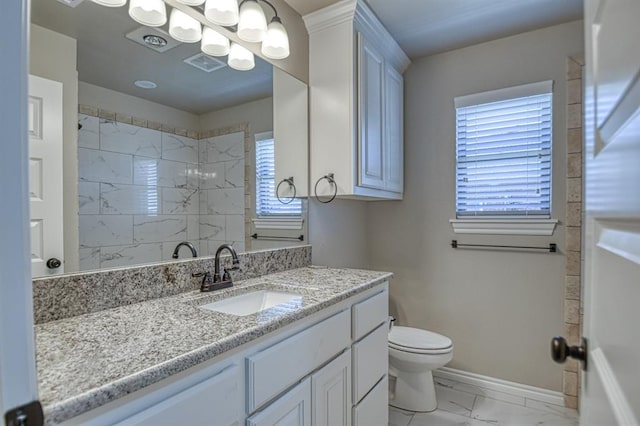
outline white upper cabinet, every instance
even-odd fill
[[[365,3],[357,0],[344,0],[338,3],[305,16],[304,20],[310,35],[310,193],[326,200],[336,192],[338,197],[361,199],[402,199],[403,187],[403,73],[411,62]],[[333,174],[334,185],[322,177]]]

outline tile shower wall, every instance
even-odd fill
[[[80,128],[78,137],[80,270],[125,266],[170,259],[175,245],[184,240],[194,242],[202,255],[210,254],[223,242],[233,243],[237,251],[244,251],[244,133],[234,134],[200,140],[168,132],[79,113]]]

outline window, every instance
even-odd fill
[[[551,208],[552,81],[548,81],[455,98],[457,129],[456,185],[456,215],[457,219],[534,218],[550,218]]]
[[[276,184],[275,179],[275,149],[274,140],[271,132],[263,134],[256,135],[256,213],[258,217],[300,217],[302,214],[302,206],[301,199],[297,198],[287,204],[280,202],[275,195]],[[284,187],[289,185],[285,184],[281,185],[280,193],[286,203],[289,199],[284,197],[286,193]]]

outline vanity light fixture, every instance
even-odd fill
[[[249,42],[262,42],[266,36],[267,32],[267,24],[265,15],[257,0],[244,0],[240,6],[238,27],[237,34],[240,39]]]
[[[232,42],[230,48],[228,59],[228,64],[231,68],[242,71],[245,71],[253,69],[255,65],[254,56],[252,52],[240,45],[236,43]]]
[[[209,27],[205,27],[203,30],[203,35],[201,45],[201,51],[207,55],[216,56],[225,56],[229,54],[230,46],[230,41],[225,37]]]
[[[262,43],[261,52],[267,57],[273,59],[283,59],[289,56],[290,52],[288,34],[279,17],[277,15],[272,18],[271,22],[268,26],[267,34],[265,39]]]
[[[199,6],[204,3],[205,0],[176,0],[180,3],[190,6]]]
[[[132,19],[143,25],[153,27],[158,27],[165,24],[167,20],[166,9],[165,3],[161,0],[130,0],[129,9],[129,14]]]
[[[200,23],[195,19],[178,9],[173,9],[170,16],[169,33],[174,39],[184,43],[194,43],[200,41],[202,37],[202,29]]]
[[[98,4],[102,6],[111,7],[120,7],[125,5],[127,0],[92,0],[93,2]]]
[[[239,9],[237,0],[206,0],[204,12],[206,19],[217,25],[228,27],[236,25],[239,19]]]

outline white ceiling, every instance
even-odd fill
[[[107,8],[86,0],[75,8],[68,7],[54,0],[31,0],[32,22],[41,26],[77,39],[78,58],[77,63],[79,80],[193,113],[199,114],[271,96],[272,90],[272,66],[256,56],[256,67],[250,71],[239,71],[226,67],[209,74],[184,63],[183,60],[200,52],[200,43],[180,45],[163,53],[159,53],[126,39],[125,34],[141,26],[129,17],[127,7]],[[136,80],[151,80],[158,84],[158,88],[151,90],[139,89],[132,84]],[[226,63],[226,57],[220,59]]]
[[[373,10],[406,53],[412,58],[416,58],[427,55],[467,46],[536,29],[582,18],[582,0],[366,0]],[[336,0],[284,0],[303,15],[337,2]]]

